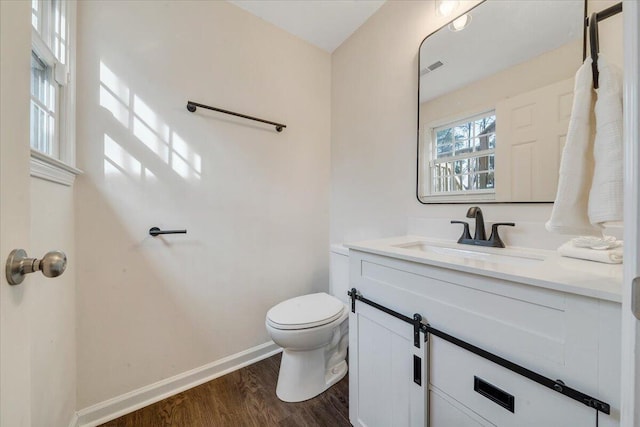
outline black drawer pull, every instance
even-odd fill
[[[413,382],[420,386],[422,385],[421,379],[422,375],[422,360],[419,356],[413,355],[413,371],[414,375]]]
[[[515,400],[514,396],[502,390],[480,378],[474,375],[474,390],[485,397],[489,399],[513,413],[515,412],[514,410]]]

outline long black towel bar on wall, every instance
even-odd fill
[[[591,14],[591,17],[586,19],[585,25],[589,27],[590,52],[592,63],[593,86],[596,90],[599,86],[599,73],[597,64],[599,49],[599,41],[598,22],[622,12],[623,8],[622,3],[618,3],[610,7],[599,12],[595,12]]]
[[[149,229],[149,234],[154,237],[155,237],[159,235],[170,234],[184,234],[188,233],[186,229],[178,230],[161,230],[161,229],[157,227],[153,227]]]
[[[539,384],[566,396],[598,411],[606,414],[610,414],[610,405],[607,403],[581,392],[566,385],[563,381],[551,379],[474,345],[441,331],[422,321],[422,316],[419,314],[409,317],[381,305],[364,297],[354,288],[347,292],[351,300],[351,310],[355,313],[356,300],[364,303],[412,325],[414,329],[414,345],[419,348],[419,343],[416,341],[419,337],[419,332],[424,332],[426,341],[429,334],[433,335],[503,367],[515,373],[525,377]]]
[[[215,111],[243,118],[268,124],[275,126],[276,132],[282,132],[283,129],[286,128],[286,125],[279,123],[262,119],[239,113],[198,103],[191,101],[187,101],[187,110],[191,112],[195,112],[198,107]]]

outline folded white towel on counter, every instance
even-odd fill
[[[571,240],[574,246],[580,248],[587,248],[599,250],[603,250],[616,248],[622,246],[623,242],[619,240],[612,236],[604,236],[600,238],[593,236],[581,236]]]
[[[594,146],[594,155],[595,165],[593,179],[589,196],[588,212],[591,223],[597,225],[612,221],[621,221],[623,217],[623,143],[622,139],[623,125],[622,94],[622,72],[612,64],[609,64],[601,54],[598,59],[599,79],[599,87],[597,91],[597,101],[595,107],[596,131]]]
[[[593,101],[592,97],[593,83],[591,64],[591,59],[587,58],[576,74],[575,78],[573,103],[566,141],[562,154],[557,193],[551,216],[546,225],[548,231],[562,234],[585,235],[594,235],[601,236],[601,228],[591,224],[588,215],[589,192],[591,187],[594,166],[593,155],[593,134],[591,125],[592,121]]]
[[[558,248],[559,254],[566,257],[575,258],[586,260],[612,264],[619,264],[623,262],[623,252],[622,241],[618,247],[610,249],[602,249],[602,250],[580,247],[575,246],[574,241],[569,241]]]

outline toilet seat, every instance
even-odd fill
[[[269,310],[266,317],[267,322],[274,328],[284,330],[295,330],[312,328],[328,324],[341,317],[345,309],[344,304],[338,299],[325,293],[317,293],[297,297],[281,302]]]

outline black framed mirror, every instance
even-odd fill
[[[552,203],[556,194],[560,158],[567,130],[573,97],[573,77],[583,61],[585,37],[586,0],[529,0],[509,1],[485,0],[466,12],[453,10],[451,21],[425,38],[419,48],[418,147],[416,195],[420,203]],[[441,0],[434,3],[448,2],[451,10],[460,2]]]

